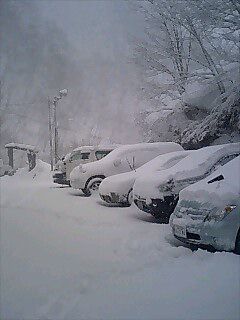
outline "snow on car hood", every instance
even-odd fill
[[[218,169],[212,174],[206,178],[196,183],[191,185],[180,192],[180,200],[195,200],[201,203],[210,203],[217,207],[222,206],[234,204],[238,200],[239,202],[240,192],[240,156],[239,156]],[[223,175],[224,180],[214,182],[209,184],[209,181],[215,178],[220,175]]]
[[[137,178],[134,187],[134,194],[143,197],[148,198],[154,198],[159,197],[159,186],[166,184],[169,180],[173,179],[173,181],[179,181],[196,177],[203,175],[211,168],[218,159],[226,155],[240,152],[240,143],[233,143],[229,144],[207,147],[192,151],[189,155],[170,168],[159,172],[150,173],[146,173]]]
[[[128,172],[111,176],[104,179],[100,185],[99,189],[99,193],[103,195],[106,195],[111,193],[112,192],[118,194],[124,194],[129,191],[132,187],[134,183],[136,176],[136,171],[130,171],[132,172]]]
[[[79,179],[79,177],[82,171],[81,172],[82,168],[82,165],[78,165],[80,166],[76,166],[75,169],[74,167],[70,174],[70,180],[73,181]]]

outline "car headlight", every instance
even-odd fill
[[[79,165],[76,169],[77,170],[74,169],[77,174],[77,172],[81,173],[85,173],[86,171],[86,170],[83,165]]]
[[[86,169],[83,167],[82,166],[80,170],[82,173],[86,173]]]
[[[205,221],[215,221],[217,222],[222,220],[236,208],[236,205],[227,205],[223,210],[214,212],[213,213],[209,213],[205,219]]]
[[[174,181],[173,179],[169,179],[165,184],[159,186],[158,188],[160,192],[171,192],[173,189],[175,185]]]

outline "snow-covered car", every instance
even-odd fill
[[[2,159],[0,157],[0,177],[6,175],[13,175],[14,173],[14,172],[11,166],[4,164]]]
[[[175,208],[179,198],[179,192],[184,188],[208,176],[220,166],[225,164],[240,154],[240,143],[232,143],[230,144],[220,145],[207,147],[195,150],[188,156],[183,159],[171,168],[150,174],[143,175],[137,179],[134,185],[133,192],[134,202],[140,210],[151,214],[158,219],[167,224],[171,214]]]
[[[210,176],[182,190],[179,196],[179,202],[170,218],[170,222],[174,236],[184,242],[200,246],[212,247],[218,250],[234,251],[240,255],[240,164],[240,157],[237,157],[226,164],[217,170]]]
[[[133,186],[136,179],[142,175],[161,171],[171,167],[190,154],[193,151],[187,151],[184,150],[180,151],[176,151],[160,155],[153,159],[134,171],[124,173],[108,177],[101,182],[99,189],[99,193],[102,200],[108,203],[113,203],[113,204],[129,206],[132,202]]]
[[[84,165],[80,165],[74,169],[71,173],[70,178],[70,183],[73,188],[77,189],[81,189],[86,195],[90,195],[94,191],[98,189],[101,182],[107,177],[117,174],[136,170],[138,168],[147,162],[151,160],[160,154],[170,152],[176,150],[183,150],[181,146],[178,144],[170,142],[160,142],[156,143],[141,143],[121,146],[117,148],[104,158],[96,162],[89,163]]]
[[[65,184],[70,185],[70,174],[73,169],[80,164],[84,164],[102,159],[104,157],[117,147],[116,145],[111,145],[107,146],[85,146],[79,147],[75,149],[70,153],[65,156],[62,160],[59,160],[55,167],[53,174],[53,182],[60,184]]]

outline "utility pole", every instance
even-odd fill
[[[57,119],[56,111],[57,107],[57,101],[59,100],[54,99],[53,104],[53,120],[54,136],[54,164],[56,164],[58,159],[58,136]]]
[[[51,167],[51,171],[53,171],[53,165],[57,163],[58,159],[58,135],[57,116],[56,111],[57,107],[57,103],[62,97],[67,96],[68,90],[64,89],[59,91],[59,96],[55,96],[52,101],[48,98],[48,113],[49,133],[50,154]]]
[[[51,106],[51,102],[49,98],[48,99],[48,117],[49,133],[49,138],[50,154],[50,159],[51,167],[51,171],[53,171],[53,143],[52,126],[52,117]]]

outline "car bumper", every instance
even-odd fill
[[[134,202],[139,209],[154,216],[155,218],[160,219],[169,219],[169,218],[175,207],[178,200],[178,197],[170,196],[172,197],[165,197],[164,200],[160,199],[150,199],[150,201],[147,201],[147,199],[136,197],[134,198]]]
[[[79,179],[71,179],[70,182],[71,187],[75,189],[84,189],[85,185],[84,183],[83,185]]]
[[[64,184],[69,185],[69,181],[66,178],[66,173],[56,172],[57,173],[53,173],[53,182],[59,184]]]
[[[191,224],[190,225],[189,220],[181,219],[173,220],[171,224],[174,237],[183,242],[196,245],[200,247],[214,248],[214,249],[222,251],[233,251],[235,247],[235,239],[234,234],[228,233],[226,231],[226,227],[224,221],[216,222],[206,222],[202,221],[197,223]]]
[[[108,203],[115,204],[122,204],[127,203],[127,196],[122,196],[116,193],[112,192],[109,194],[101,194],[100,192],[100,196],[102,200]]]

